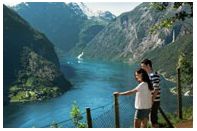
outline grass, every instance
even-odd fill
[[[175,125],[181,122],[187,121],[188,120],[192,120],[193,118],[193,107],[186,107],[188,108],[183,108],[183,119],[179,119],[178,116],[174,113],[168,113],[167,116],[170,121],[173,125]],[[161,126],[161,127],[165,127],[165,128],[169,126],[167,125],[165,120],[164,119],[160,114],[159,116],[159,120],[158,121]]]

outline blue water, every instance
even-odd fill
[[[50,123],[55,122],[59,122],[70,119],[70,113],[71,107],[73,102],[76,101],[80,108],[83,113],[86,107],[90,107],[90,108],[95,110],[92,113],[93,118],[98,118],[104,112],[108,110],[107,108],[111,109],[112,114],[113,97],[112,93],[115,91],[125,91],[134,88],[137,84],[133,76],[134,72],[138,66],[136,65],[130,65],[118,63],[107,63],[96,61],[85,61],[69,60],[65,58],[61,60],[61,66],[66,78],[67,78],[71,81],[73,85],[72,89],[66,92],[66,93],[59,97],[44,101],[40,102],[35,102],[20,104],[12,104],[4,107],[4,127],[47,127]],[[169,88],[173,87],[176,85],[163,79],[162,79],[161,83],[162,91],[162,106],[166,111],[170,112],[174,112],[176,109],[176,97],[169,93]],[[134,110],[134,96],[129,97],[120,98],[120,107],[121,104],[126,106],[129,103],[130,108],[129,119],[127,113],[124,109],[121,109],[122,117],[122,123],[124,126],[126,120],[128,119],[132,121]],[[106,107],[97,109],[95,108],[105,105]],[[188,99],[190,100],[189,104],[191,104],[191,98]],[[99,121],[99,119],[96,120]]]

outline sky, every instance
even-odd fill
[[[83,2],[92,10],[98,10],[105,11],[109,11],[115,15],[117,16],[124,12],[126,12],[130,11],[135,8],[135,7],[141,3],[142,2]],[[7,5],[12,6],[20,3],[20,1],[14,0],[16,1],[12,0],[9,0],[2,2]],[[50,2],[52,2],[51,0]]]
[[[126,12],[130,11],[136,7],[136,6],[140,4],[140,2],[129,2],[131,3],[123,2],[125,3],[119,2],[109,2],[105,3],[107,2],[103,3],[99,2],[100,3],[85,3],[89,8],[94,10],[97,9],[95,10],[109,11],[115,15],[117,16],[124,12]]]

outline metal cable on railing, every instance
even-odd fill
[[[113,110],[111,108],[113,106],[113,102],[110,102],[101,106],[97,107],[91,109],[92,112],[97,111],[100,109],[103,109],[101,115],[98,116],[98,118],[104,114],[108,114],[106,112],[108,111],[109,113],[110,109],[113,113]],[[68,128],[74,128],[75,127],[72,122],[72,119],[70,118],[59,122],[55,122],[56,125],[58,125],[58,127],[65,127],[67,125]],[[46,125],[39,128],[46,128],[51,127],[51,124]],[[87,113],[85,111],[80,114],[83,116]],[[108,108],[109,106],[110,108]]]

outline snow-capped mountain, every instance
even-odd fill
[[[79,3],[76,3],[80,8],[83,12],[83,13],[87,15],[88,19],[95,18],[95,17],[110,21],[111,20],[115,19],[117,17],[109,11],[94,10],[89,8],[87,5],[82,2]]]
[[[73,13],[74,11],[76,15],[87,16],[82,9],[77,3],[71,2],[72,3],[68,3],[67,6],[69,6],[72,11],[73,9]]]
[[[109,21],[115,19],[117,17],[111,13],[112,12],[106,11],[104,12],[100,12],[99,15],[100,18],[104,19]]]
[[[83,2],[79,2],[81,3],[78,3],[78,5],[83,12],[83,13],[87,15],[89,19],[92,17],[97,15],[94,11],[87,7],[88,6],[83,3]]]

